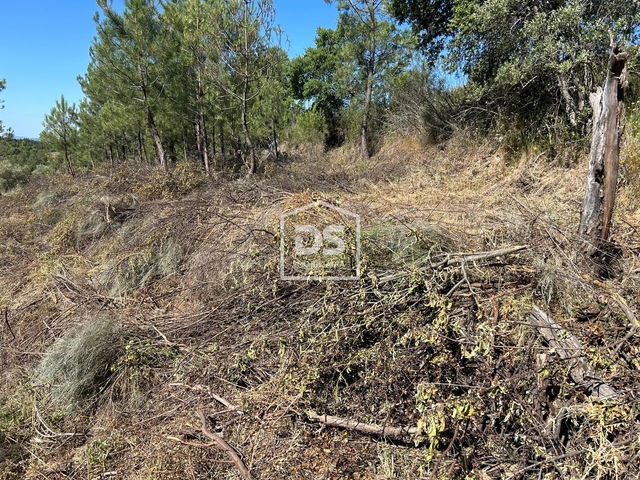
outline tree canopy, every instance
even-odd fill
[[[13,132],[9,128],[5,133],[5,131],[2,120],[0,120],[0,137],[4,136],[5,135],[11,136]],[[0,79],[0,92],[2,92],[6,87],[6,80],[4,79]],[[4,100],[0,100],[0,110],[4,108]]]
[[[398,20],[408,22],[421,39],[421,46],[433,60],[443,54],[445,67],[449,72],[460,71],[468,76],[470,83],[477,85],[487,94],[500,100],[491,107],[521,112],[534,112],[546,118],[557,115],[557,107],[561,108],[570,126],[576,130],[584,129],[589,117],[585,112],[589,92],[602,82],[611,35],[614,40],[630,43],[637,42],[640,13],[636,2],[568,0],[547,2],[511,0],[466,0],[438,2],[431,0],[391,0],[391,11]]]

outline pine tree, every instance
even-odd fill
[[[67,170],[70,175],[75,175],[71,157],[72,151],[77,144],[78,140],[78,112],[75,103],[70,106],[62,95],[48,115],[46,115],[43,123],[44,129],[40,136],[43,141],[49,142],[56,151],[64,153]]]

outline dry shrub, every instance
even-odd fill
[[[640,135],[626,137],[622,147],[621,155],[622,175],[622,179],[633,191],[636,196],[640,193]]]
[[[36,200],[31,207],[34,209],[39,209],[45,207],[52,207],[60,204],[64,200],[69,197],[75,193],[62,189],[55,189],[53,190],[47,190],[42,192],[38,195]]]
[[[119,357],[123,343],[123,329],[113,320],[107,317],[96,317],[69,329],[48,348],[34,373],[34,382],[36,386],[45,386],[49,389],[53,402],[60,407],[72,409],[84,400],[100,391],[105,385],[111,373],[111,368]]]
[[[157,277],[166,276],[176,271],[184,255],[183,249],[174,239],[170,238],[156,246],[152,245],[138,248],[123,255],[116,257],[107,268],[97,275],[97,279],[100,283],[112,297],[120,297],[130,294],[139,289],[153,278]]]
[[[119,350],[108,401],[100,404],[93,418],[104,440],[112,432],[128,440],[124,447],[93,442],[84,451],[96,465],[137,478],[225,478],[235,475],[221,450],[181,444],[207,441],[197,433],[195,410],[203,410],[223,431],[222,436],[242,454],[257,478],[332,478],[621,478],[638,470],[637,405],[631,401],[638,378],[639,338],[629,336],[629,322],[610,295],[620,293],[637,312],[640,289],[638,278],[637,204],[622,202],[616,223],[615,234],[625,246],[625,276],[600,286],[583,278],[572,258],[584,178],[583,168],[557,168],[535,151],[507,165],[503,153],[490,144],[453,138],[445,144],[423,148],[418,140],[396,139],[366,165],[358,160],[358,150],[342,149],[306,162],[301,160],[277,168],[271,177],[220,183],[214,192],[201,191],[167,202],[142,203],[136,217],[95,242],[97,248],[57,259],[61,265],[91,264],[93,271],[125,276],[115,290],[146,287],[129,297],[112,300],[89,288],[92,280],[68,274],[66,283],[41,285],[33,292],[15,288],[25,306],[34,301],[51,312],[50,325],[74,302],[119,310],[148,335]],[[369,263],[360,282],[284,282],[278,280],[278,215],[316,200],[326,200],[363,216],[363,252]],[[584,354],[601,377],[621,394],[619,401],[594,401],[566,376],[570,365],[545,346],[526,319],[534,303],[541,306],[585,345]],[[374,424],[418,427],[417,445],[408,447],[310,423],[305,412],[312,410]],[[525,243],[529,249],[511,256],[443,265],[444,258]],[[70,447],[63,442],[37,451],[39,458],[71,459]],[[242,408],[244,416],[217,405],[213,393]],[[49,467],[32,460],[30,468],[44,475]],[[24,352],[39,350],[26,341],[19,345]],[[112,190],[125,194],[126,183],[118,183]],[[73,460],[80,473],[84,457]],[[179,267],[180,274],[159,278]],[[18,270],[31,271],[25,262]]]
[[[390,223],[374,224],[363,228],[361,234],[361,249],[363,262],[367,267],[376,269],[405,267],[410,268],[427,264],[431,256],[453,250],[455,243],[445,232],[436,225],[416,225],[408,224],[402,225]]]
[[[135,188],[135,193],[145,200],[171,199],[183,196],[195,190],[201,186],[206,179],[198,165],[192,162],[181,161],[177,163],[175,169],[168,171],[160,168],[154,169],[148,177],[140,184]]]

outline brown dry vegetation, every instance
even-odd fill
[[[581,271],[574,258],[586,159],[570,167],[555,165],[544,153],[532,150],[515,162],[504,160],[501,148],[462,139],[427,148],[408,138],[389,142],[367,165],[354,160],[359,155],[346,149],[270,166],[261,180],[206,179],[184,164],[169,176],[126,166],[111,176],[88,173],[74,179],[64,176],[35,178],[19,191],[0,197],[0,304],[8,313],[0,328],[0,474],[7,479],[119,478],[150,479],[241,478],[225,454],[201,434],[197,410],[206,413],[211,428],[236,449],[256,479],[569,478],[634,478],[640,467],[640,410],[636,397],[640,344],[614,295],[620,295],[635,312],[640,306],[640,218],[632,154],[621,187],[614,239],[623,251],[610,279],[597,283]],[[284,282],[279,280],[278,220],[281,212],[322,199],[361,214],[363,276],[360,282]],[[617,401],[598,401],[568,378],[569,366],[548,349],[526,319],[535,303],[583,343],[584,353],[602,379],[619,391]],[[413,442],[405,444],[314,423],[308,412],[333,415],[371,424],[419,428]],[[523,244],[529,248],[513,256],[435,268],[450,253],[485,251]],[[238,408],[225,408],[219,396]]]

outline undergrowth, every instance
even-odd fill
[[[636,231],[640,216],[631,192],[635,181],[629,155],[613,235],[623,250],[617,275],[603,282],[589,277],[573,259],[585,168],[556,162],[532,146],[518,159],[488,140],[479,144],[455,137],[426,150],[418,139],[395,138],[365,165],[348,149],[315,155],[313,163],[293,154],[287,163],[274,164],[263,179],[224,181],[203,178],[196,165],[181,166],[169,173],[125,166],[108,177],[81,176],[63,190],[45,178],[0,198],[1,300],[8,311],[0,337],[7,384],[0,387],[0,438],[10,447],[3,474],[7,479],[65,475],[72,478],[105,478],[111,471],[136,479],[230,478],[237,474],[225,455],[201,435],[197,411],[204,411],[209,427],[234,447],[256,478],[481,478],[631,478],[640,466],[637,422],[640,416],[635,394],[640,346],[624,307],[638,312],[640,249]],[[320,199],[361,215],[362,277],[357,281],[280,281],[280,214]],[[572,364],[550,349],[528,319],[534,304],[549,312],[565,332],[580,339],[584,356],[600,378],[618,392],[617,400],[599,400],[571,377]],[[414,429],[408,442],[318,424],[316,415],[331,415],[362,424]],[[483,257],[481,253],[516,246],[512,254]]]

